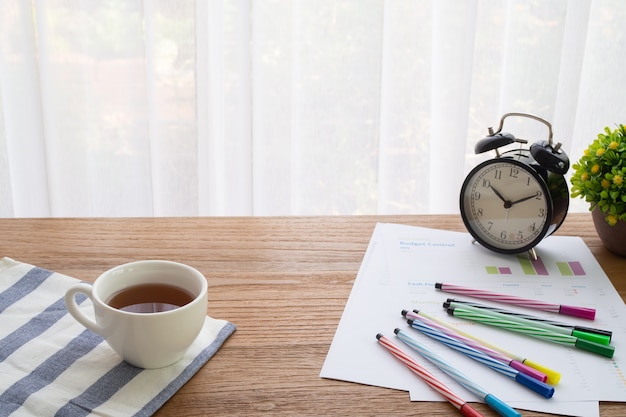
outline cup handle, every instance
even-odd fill
[[[98,326],[96,322],[85,316],[78,306],[75,296],[76,294],[81,293],[85,295],[93,301],[92,294],[92,285],[85,283],[79,283],[68,289],[64,297],[64,300],[69,313],[81,324],[90,330],[98,334],[102,334],[102,329]]]

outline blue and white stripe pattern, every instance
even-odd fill
[[[396,329],[395,332],[398,338],[415,350],[420,354],[471,392],[485,402],[500,415],[504,417],[522,417],[519,412],[492,394],[488,392],[458,369],[452,366],[438,355],[400,329]]]
[[[515,369],[492,358],[484,353],[473,348],[417,320],[409,320],[410,325],[415,329],[455,350],[456,350],[498,372],[509,377],[518,383],[526,387],[547,398],[551,398],[555,392],[554,388],[542,382],[520,372]]]
[[[108,345],[100,336],[84,328],[68,314],[63,299],[66,290],[79,281],[73,278],[3,257],[0,261],[0,416],[78,416],[101,415],[150,416],[202,367],[208,361],[235,330],[235,326],[227,321],[207,318],[203,330],[182,359],[173,365],[160,369],[146,370],[127,364]],[[83,297],[76,299],[88,315],[93,315],[91,304]]]
[[[411,320],[411,326],[422,333],[442,343],[449,347],[462,353],[500,373],[504,374],[510,378],[515,379],[519,372],[513,368],[500,362],[481,352],[467,345],[460,341],[456,340],[449,336],[417,320]]]
[[[434,364],[440,369],[451,377],[456,381],[482,400],[490,393],[469,378],[457,368],[453,367],[442,358],[424,346],[415,339],[411,337],[405,332],[398,329],[396,333],[397,337],[424,357]]]

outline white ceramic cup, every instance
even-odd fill
[[[113,349],[132,365],[143,368],[159,368],[173,364],[181,358],[200,332],[207,314],[207,281],[199,271],[189,266],[175,262],[155,260],[147,260],[128,263],[112,268],[98,277],[93,284],[79,283],[69,289],[65,295],[65,303],[70,314],[79,322],[87,328],[103,337]],[[166,311],[153,313],[134,313],[111,307],[106,302],[115,294],[127,288],[148,283],[172,285],[183,289],[194,297],[193,301],[181,307]],[[77,293],[85,294],[93,303],[95,321],[85,315],[76,302]]]

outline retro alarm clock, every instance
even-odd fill
[[[538,117],[523,113],[508,113],[501,117],[499,129],[495,132],[490,126],[488,136],[480,140],[475,146],[475,153],[479,154],[490,151],[495,151],[495,157],[481,163],[470,171],[462,185],[460,193],[460,211],[464,224],[476,242],[493,251],[505,254],[515,254],[527,252],[532,259],[536,259],[535,247],[545,238],[558,229],[565,219],[569,205],[569,192],[565,176],[569,168],[569,160],[560,143],[553,144],[551,124]],[[515,138],[512,134],[502,132],[504,121],[510,117],[521,117],[533,119],[546,125],[548,129],[548,140],[540,140],[527,147],[528,140]],[[511,149],[501,152],[501,147]]]

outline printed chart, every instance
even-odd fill
[[[524,275],[539,276],[547,276],[551,275],[546,265],[540,256],[533,260],[524,255],[521,255],[517,257],[518,265]],[[555,261],[554,265],[557,269],[559,276],[586,276],[586,273],[580,261]],[[513,275],[513,270],[511,266],[505,266],[487,265],[485,268],[486,273],[490,275]]]

